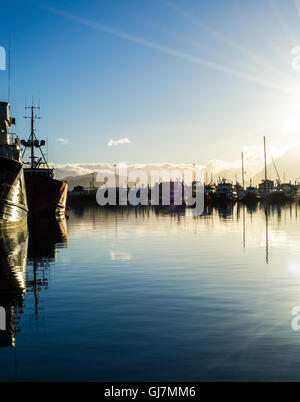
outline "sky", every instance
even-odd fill
[[[49,160],[57,164],[100,163],[116,163],[120,161],[131,163],[173,163],[204,164],[213,161],[236,165],[243,150],[247,158],[262,162],[263,135],[266,136],[274,157],[281,156],[288,148],[298,146],[300,141],[300,72],[297,59],[300,43],[300,0],[88,0],[12,1],[1,3],[2,19],[0,30],[0,45],[6,48],[11,42],[11,113],[18,120],[14,130],[23,138],[29,136],[29,121],[23,120],[25,97],[28,104],[40,102],[42,119],[37,122],[37,134],[42,139],[49,139]],[[7,71],[0,71],[1,100],[7,101]]]

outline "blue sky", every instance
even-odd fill
[[[267,136],[276,150],[298,137],[298,132],[290,121],[297,117],[298,100],[300,110],[300,72],[291,69],[291,49],[300,44],[300,18],[296,1],[278,0],[209,0],[104,0],[12,1],[1,4],[3,18],[0,30],[0,45],[6,46],[11,35],[12,61],[12,90],[11,95],[12,113],[17,119],[16,130],[22,138],[29,135],[29,123],[23,120],[25,95],[29,103],[33,94],[36,102],[40,97],[43,117],[37,124],[39,136],[49,139],[49,159],[55,163],[110,162],[126,161],[130,163],[157,162],[204,163],[213,158],[229,161],[238,159],[242,150],[248,147],[261,145],[263,135]],[[1,99],[7,100],[7,72],[0,71]],[[110,140],[116,141],[126,137],[131,142],[107,147]],[[67,140],[65,144],[57,142],[58,137]]]

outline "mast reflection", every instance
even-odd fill
[[[65,217],[58,219],[30,219],[28,223],[29,233],[28,259],[26,281],[27,291],[34,293],[35,303],[35,313],[38,318],[39,292],[44,289],[47,289],[49,284],[49,271],[50,265],[56,261],[57,248],[62,248],[67,247],[68,239],[67,225]]]

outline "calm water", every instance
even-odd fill
[[[178,213],[169,210],[139,209],[102,209],[98,207],[72,210],[67,222],[41,222],[25,231],[2,234],[0,241],[0,304],[7,309],[7,331],[0,331],[0,380],[7,380],[262,380],[300,380],[300,333],[291,329],[291,308],[300,305],[300,224],[296,205],[283,207],[275,207],[266,212],[263,207],[252,210],[241,207],[208,210],[205,216],[195,218],[186,211]]]

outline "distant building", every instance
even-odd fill
[[[69,192],[69,194],[74,195],[83,195],[88,194],[88,190],[85,190],[84,187],[80,186],[75,186],[72,191]]]

